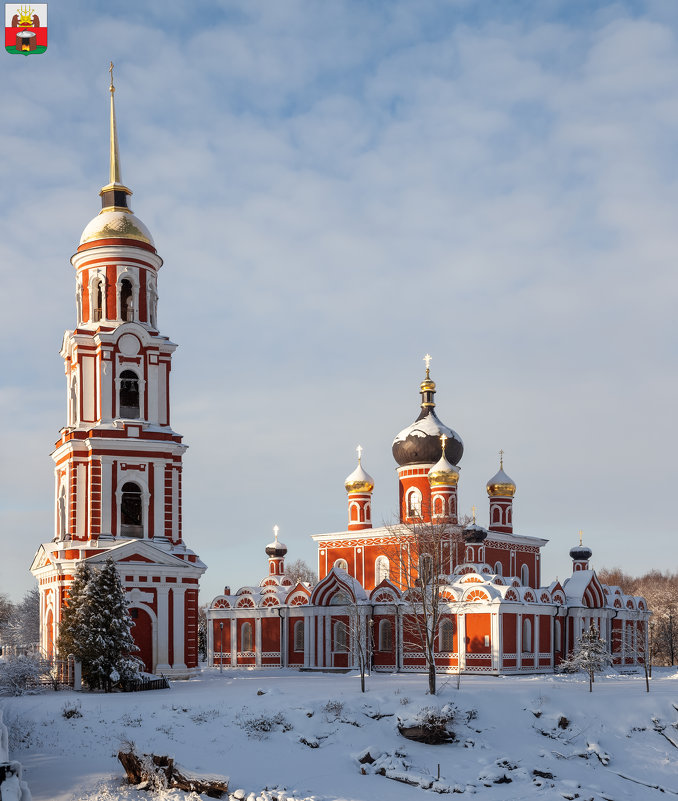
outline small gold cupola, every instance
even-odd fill
[[[433,466],[428,473],[428,479],[431,487],[448,486],[457,486],[459,478],[459,468],[449,462],[445,455],[445,444],[448,437],[443,433],[440,438],[442,447],[441,458]]]
[[[515,482],[504,472],[503,465],[503,451],[500,451],[500,469],[487,483],[487,493],[490,498],[498,497],[511,498],[514,496],[517,488]]]
[[[374,479],[363,469],[361,462],[362,448],[359,444],[357,448],[358,454],[358,464],[356,468],[345,480],[345,488],[348,493],[371,493],[374,488]]]

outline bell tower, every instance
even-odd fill
[[[110,555],[117,562],[135,624],[133,631],[148,671],[178,675],[197,669],[197,611],[199,579],[206,567],[184,543],[182,527],[182,460],[186,447],[170,422],[170,376],[172,356],[177,346],[157,330],[158,274],[163,263],[148,229],[130,208],[131,190],[122,182],[114,98],[113,67],[111,63],[110,98],[110,180],[100,191],[102,210],[86,226],[71,262],[75,270],[76,327],[64,334],[61,355],[64,360],[67,396],[66,422],[52,455],[55,465],[55,516],[53,540],[40,548],[31,569],[41,585],[41,644],[49,654],[56,644],[60,615],[77,562],[87,559],[95,565]]]

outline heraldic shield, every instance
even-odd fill
[[[18,5],[14,3],[5,3],[5,48],[10,54],[31,55],[44,53],[47,48],[47,4],[23,5]]]

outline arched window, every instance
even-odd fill
[[[393,635],[392,637],[393,627],[390,620],[381,620],[379,624],[378,635],[378,650],[390,652],[393,647]]]
[[[71,415],[71,425],[75,427],[78,423],[78,381],[77,374],[75,374],[72,379],[70,393]]]
[[[304,620],[299,620],[294,623],[293,633],[294,632],[293,641],[294,639],[294,652],[304,652]]]
[[[495,523],[500,523],[501,521],[501,511],[499,506],[494,506],[492,513],[492,522]]]
[[[444,516],[444,499],[439,495],[435,497],[434,510],[434,515],[438,517]]]
[[[528,565],[523,564],[521,568],[521,584],[524,586],[530,586],[529,569]]]
[[[364,507],[365,513],[365,521],[371,521],[371,504],[368,502],[366,502]]]
[[[523,620],[522,641],[522,652],[527,653],[532,653],[532,627],[530,619],[526,618]]]
[[[433,576],[433,559],[431,555],[426,553],[424,553],[419,556],[418,569],[420,582],[425,586],[429,584]]]
[[[334,625],[334,652],[346,652],[348,649],[348,632],[346,624],[342,621],[336,621]]]
[[[494,570],[496,575],[501,576],[503,575],[503,569],[501,561],[497,561],[494,566]]]
[[[354,522],[359,520],[359,509],[358,504],[352,503],[350,507],[350,520]]]
[[[439,628],[439,648],[440,652],[452,652],[454,649],[453,638],[454,640],[454,626],[451,620],[445,619],[441,621]]]
[[[345,592],[341,591],[337,591],[331,598],[329,603],[333,606],[343,606],[350,603],[350,599]]]
[[[560,621],[556,620],[554,627],[554,650],[557,652],[561,650],[562,646],[561,637],[562,637],[561,630],[561,625]]]
[[[137,375],[131,370],[123,370],[120,376],[119,405],[119,416],[123,418],[138,419],[140,416],[140,403],[139,380]]]
[[[390,578],[390,565],[388,557],[381,555],[375,560],[375,585],[379,585],[384,580]]]
[[[104,286],[102,280],[97,280],[94,287],[94,306],[92,312],[92,320],[96,322],[101,321],[104,315]]]
[[[348,571],[348,563],[345,559],[341,558],[338,558],[334,563],[334,567],[339,568],[343,570]]]
[[[141,488],[136,483],[128,482],[122,486],[121,509],[121,536],[126,537],[137,537],[141,538],[144,534],[143,529],[142,494]]]
[[[250,622],[246,622],[242,624],[241,631],[241,651],[246,652],[250,652],[253,650],[252,641],[252,626]]]
[[[407,515],[414,518],[421,517],[422,499],[421,492],[416,488],[410,490],[407,495]]]
[[[133,298],[133,289],[131,281],[127,279],[123,279],[120,285],[120,313],[122,321],[131,321],[134,319]]]

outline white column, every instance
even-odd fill
[[[457,614],[457,631],[458,653],[458,671],[462,671],[465,667],[466,645],[466,637],[465,614]]]
[[[186,670],[184,634],[185,630],[184,619],[184,615],[185,587],[172,587],[173,601],[173,668],[176,670]]]
[[[303,610],[305,615],[304,620],[305,629],[304,648],[305,652],[304,657],[304,662],[306,667],[311,667],[316,665],[315,654],[315,617],[311,616],[307,609]]]
[[[261,657],[262,643],[262,628],[261,611],[259,611],[258,615],[255,619],[255,638],[254,642],[255,650],[255,667],[261,667],[262,661]]]
[[[326,613],[324,618],[325,638],[325,666],[333,667],[332,648],[331,618],[331,615]]]
[[[168,652],[169,638],[169,616],[168,612],[169,598],[169,587],[163,586],[156,586],[157,608],[157,659],[156,672],[167,671],[170,669]]]
[[[237,619],[233,617],[230,622],[230,633],[231,655],[231,664],[234,668],[237,664]]]
[[[533,646],[535,658],[535,667],[539,666],[540,635],[540,628],[541,616],[536,614],[534,615],[533,638]]]
[[[502,647],[500,627],[499,623],[500,617],[498,613],[493,613],[491,616],[491,642],[492,664],[492,669],[499,670],[501,666],[501,655],[503,651]]]
[[[516,665],[517,669],[522,669],[522,614],[516,614],[516,639],[517,661]]]
[[[147,363],[147,370],[148,380],[147,384],[148,398],[148,421],[155,424],[159,423],[158,388],[158,365],[157,362],[155,364]]]
[[[214,666],[214,639],[213,634],[214,620],[208,613],[207,624],[207,646],[208,662],[208,666]]]

